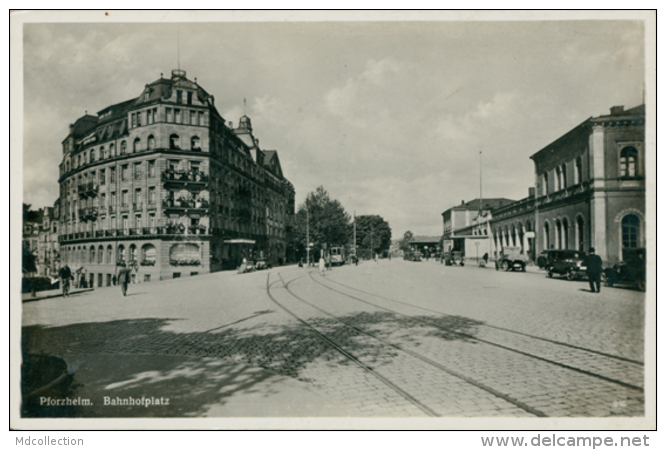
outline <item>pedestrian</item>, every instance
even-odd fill
[[[586,266],[586,271],[588,276],[589,284],[591,292],[600,293],[601,279],[601,275],[603,271],[603,262],[600,256],[595,254],[595,248],[589,248],[589,255],[585,259],[582,264],[582,265]]]
[[[112,278],[112,283],[115,287],[117,284],[117,278],[115,273]]]
[[[128,285],[130,281],[130,270],[127,268],[122,268],[119,273],[118,276],[118,281],[121,287],[121,291],[124,297],[127,295],[127,291]]]
[[[60,268],[59,272],[59,276],[61,280],[61,286],[63,293],[63,297],[69,296],[70,281],[72,277],[71,270],[66,263],[64,266]]]
[[[374,255],[374,260],[376,264],[378,261],[378,255],[376,252]]]
[[[332,267],[332,258],[330,254],[329,253],[326,257],[326,269],[330,271]]]
[[[489,257],[489,254],[487,252],[483,255],[482,259],[483,258],[485,264],[487,265]]]
[[[326,264],[323,256],[321,256],[319,260],[319,271],[321,276],[325,276],[325,266]]]

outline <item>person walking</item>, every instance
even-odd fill
[[[66,264],[60,268],[59,272],[59,276],[61,281],[61,285],[63,293],[63,297],[69,297],[70,282],[72,275],[71,269]]]
[[[124,267],[119,271],[118,278],[118,282],[120,285],[123,296],[127,296],[127,291],[128,285],[130,281],[130,271],[128,268]]]
[[[589,284],[591,292],[600,293],[601,279],[601,275],[603,272],[603,263],[601,257],[595,254],[595,248],[589,248],[589,255],[585,259],[582,264],[582,265],[586,266],[586,271],[588,276]]]
[[[326,264],[325,260],[323,256],[320,256],[319,263],[319,271],[321,276],[325,276]]]
[[[329,253],[326,257],[326,267],[329,272],[332,268],[332,258],[330,254]]]

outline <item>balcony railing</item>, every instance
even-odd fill
[[[93,221],[97,219],[98,213],[97,209],[93,207],[86,207],[84,208],[80,208],[78,212],[79,212],[79,216],[80,220],[85,222],[89,220]]]
[[[186,226],[183,224],[173,224],[155,227],[148,227],[126,228],[99,230],[71,233],[62,235],[58,237],[59,242],[82,240],[87,240],[95,238],[105,239],[127,237],[154,236],[164,236],[177,235],[181,236],[202,235],[207,235],[217,230],[202,225]]]
[[[79,196],[83,198],[94,197],[98,194],[98,185],[92,182],[85,183],[79,184],[77,188]]]
[[[143,210],[143,203],[133,203],[132,207],[133,211],[138,212],[139,212]]]
[[[209,180],[208,174],[198,171],[189,171],[168,169],[162,172],[162,180],[167,187],[170,186],[197,189],[204,189]]]
[[[162,205],[165,210],[174,210],[180,212],[190,212],[188,211],[196,212],[201,214],[205,214],[210,206],[209,200],[203,199],[198,200],[184,199],[180,199],[176,200],[168,199],[163,201]]]

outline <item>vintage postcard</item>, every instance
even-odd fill
[[[371,429],[654,430],[656,426],[656,63],[656,11],[528,12],[449,12],[41,11],[11,14],[11,161],[12,181],[11,380],[11,428],[20,430],[107,429]]]

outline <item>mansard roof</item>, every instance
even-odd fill
[[[263,150],[264,156],[264,166],[273,173],[278,176],[282,178],[283,176],[282,170],[277,151],[275,150]]]

